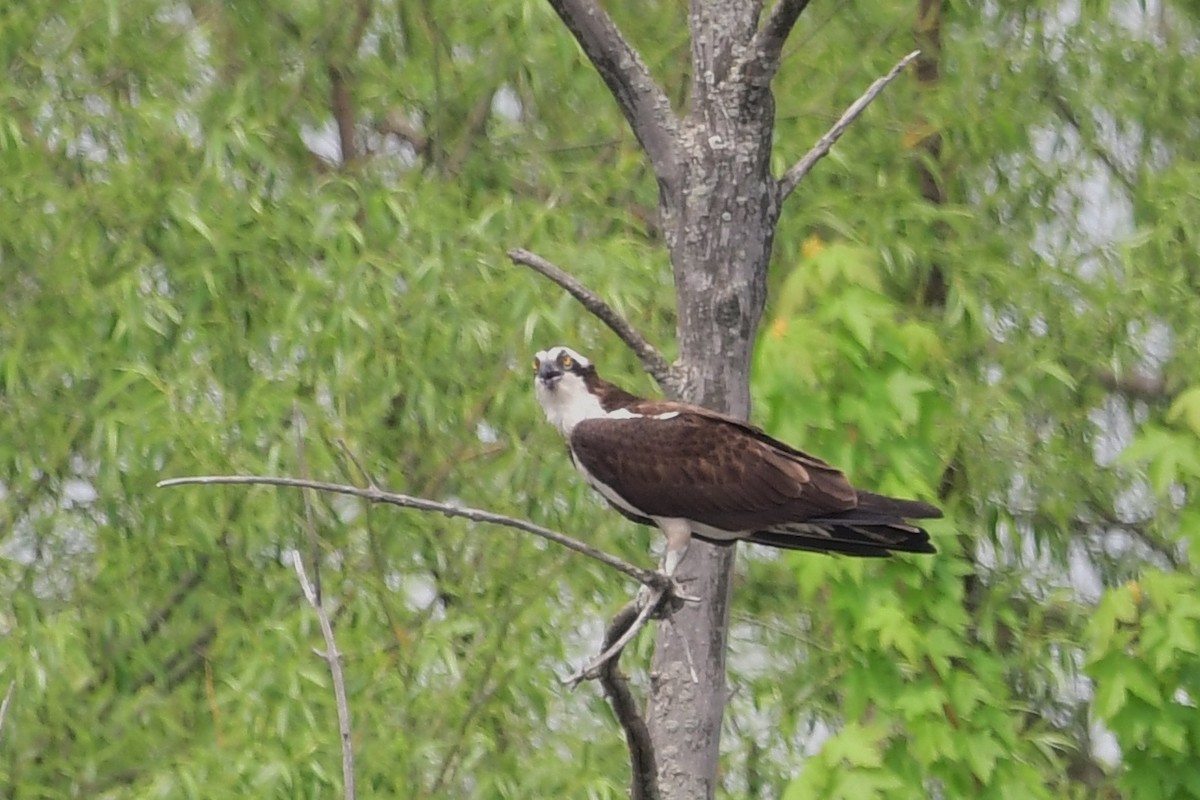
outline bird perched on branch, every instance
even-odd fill
[[[567,347],[558,346],[536,353],[534,363],[536,395],[548,419],[566,438],[573,463],[591,486],[628,519],[660,528],[668,540],[662,570],[671,577],[685,554],[692,535],[713,542],[747,541],[781,548],[869,557],[885,556],[894,551],[936,553],[926,531],[906,520],[942,517],[940,509],[921,501],[897,499],[853,488],[840,469],[777,440],[751,424],[708,409],[681,403],[640,398],[600,378],[590,360]]]

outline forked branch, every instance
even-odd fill
[[[508,251],[508,256],[514,263],[527,266],[551,280],[567,291],[591,313],[607,325],[638,357],[647,373],[651,375],[665,392],[672,395],[675,379],[668,362],[645,337],[604,300],[576,278],[549,261],[525,249],[517,248]]]
[[[863,94],[853,103],[847,109],[840,118],[797,163],[790,168],[779,181],[780,203],[794,190],[820,159],[827,155],[833,146],[849,127],[874,99],[920,54],[919,50],[910,53],[900,60],[887,74],[873,82]]]
[[[800,15],[809,4],[809,0],[777,0],[763,25],[755,35],[750,52],[757,61],[758,73],[764,75],[769,80],[778,71],[783,47]]]

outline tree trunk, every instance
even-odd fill
[[[680,398],[744,418],[750,413],[749,374],[753,344],[765,303],[767,270],[780,203],[778,187],[768,171],[775,109],[769,90],[755,91],[730,70],[754,34],[758,18],[750,3],[692,0],[690,15],[695,76],[692,112],[682,121],[675,183],[663,187],[659,203],[677,288]],[[688,604],[658,630],[651,675],[648,722],[656,753],[660,789],[663,800],[694,800],[715,796],[720,731],[726,699],[725,659],[735,546],[713,545],[694,539],[678,571],[689,593],[701,597],[699,604]]]
[[[680,119],[643,60],[596,0],[548,0],[597,69],[644,149],[659,182],[661,219],[673,266],[678,306],[678,364],[668,368],[654,349],[622,321],[605,320],[640,357],[644,365],[674,397],[746,418],[750,412],[749,374],[753,345],[766,300],[766,275],[781,203],[869,102],[917,55],[910,54],[852,105],[829,132],[777,182],[769,172],[775,108],[770,85],[780,63],[783,46],[809,0],[776,0],[764,17],[762,0],[690,0],[688,13],[693,77],[690,114]],[[693,540],[677,574],[690,594],[700,597],[699,603],[686,605],[657,630],[647,722],[657,766],[659,796],[667,800],[698,800],[715,796],[720,732],[725,704],[725,654],[735,548]],[[560,282],[579,299],[579,288]]]

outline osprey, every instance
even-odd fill
[[[600,378],[590,360],[569,348],[559,346],[537,352],[533,364],[537,397],[549,421],[565,436],[573,463],[586,481],[623,515],[638,523],[659,526],[668,541],[662,571],[672,576],[694,535],[714,543],[741,540],[782,548],[870,557],[899,552],[935,553],[927,532],[905,520],[942,517],[941,510],[924,502],[893,498],[853,488],[840,469],[775,439],[749,423],[698,406],[640,398]]]

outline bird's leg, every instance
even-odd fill
[[[691,530],[687,521],[680,519],[660,519],[656,520],[666,537],[667,545],[663,560],[662,571],[667,577],[672,579],[679,564],[686,554],[691,538]]]
[[[698,602],[699,598],[685,594],[674,576],[679,564],[686,554],[691,537],[690,525],[683,519],[659,519],[655,520],[666,536],[667,546],[659,572],[666,585],[665,593],[674,600],[669,609],[664,609],[664,613],[670,613],[677,609],[680,602]],[[644,585],[639,589],[637,601],[639,608],[650,602],[652,594],[651,588]]]

